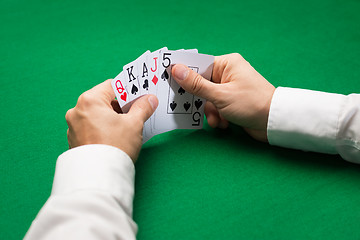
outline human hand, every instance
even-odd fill
[[[115,99],[115,95],[111,86],[111,79],[106,81],[81,94],[75,107],[67,111],[65,118],[69,127],[68,132],[68,140],[70,148],[88,144],[105,144],[117,147],[127,153],[135,164],[140,151],[142,143],[142,136],[143,124],[154,112],[158,104],[157,98],[153,95],[147,95],[140,98],[135,101],[127,114],[122,114],[119,106]]]
[[[239,54],[235,53],[215,57],[212,76],[212,82],[208,81],[198,74],[186,67],[185,65],[177,64],[172,68],[172,74],[179,85],[192,94],[202,97],[208,100],[205,108],[205,112],[209,125],[213,127],[227,128],[229,121],[241,126],[254,138],[258,140],[267,142],[267,124],[271,101],[275,87],[271,84],[262,76]]]

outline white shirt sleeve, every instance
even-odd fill
[[[278,87],[275,91],[272,100],[269,114],[267,134],[268,138],[270,144],[284,147],[331,154],[340,154],[343,159],[351,162],[360,163],[360,94],[355,94],[345,95],[329,93],[300,89]]]
[[[34,239],[38,240],[47,239],[65,239],[69,240],[74,239],[85,239],[89,240],[98,239],[136,239],[137,226],[132,219],[132,209],[134,190],[134,181],[135,171],[133,163],[128,155],[119,149],[115,147],[104,145],[86,145],[69,150],[61,155],[60,155],[57,161],[55,175],[51,195],[33,222],[24,239]]]

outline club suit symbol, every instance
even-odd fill
[[[148,90],[149,86],[148,84],[148,80],[146,78],[143,85],[143,89],[144,89]]]

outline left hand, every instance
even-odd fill
[[[127,114],[121,114],[120,108],[115,99],[115,95],[111,86],[111,79],[106,81],[81,94],[75,107],[67,111],[65,118],[69,127],[68,132],[68,140],[70,148],[88,144],[105,144],[117,147],[127,153],[135,164],[140,151],[142,143],[142,132],[144,123],[154,112],[158,104],[157,96],[151,95],[146,95],[136,100],[131,107]]]

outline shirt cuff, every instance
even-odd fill
[[[130,209],[132,206],[134,191],[134,186],[135,170],[134,165],[130,157],[120,149],[107,145],[96,144],[92,145],[85,145],[71,149],[67,151],[58,157],[52,191],[51,195],[59,195],[70,194],[79,191],[100,191],[108,193],[114,196]]]
[[[275,91],[272,100],[269,114],[267,134],[268,134],[268,140],[270,144],[289,148],[333,154],[337,154],[336,145],[336,138],[338,130],[338,119],[345,96],[340,94],[335,94],[308,90],[279,87]]]

